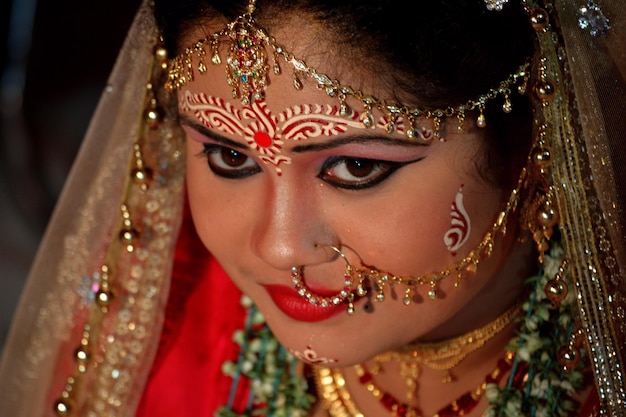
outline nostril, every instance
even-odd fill
[[[346,263],[348,268],[355,269],[351,264],[346,255],[340,248],[341,247],[348,247],[340,244],[336,246],[329,244],[315,244],[315,247],[322,248],[328,248],[334,252],[342,258]],[[357,257],[358,259],[358,254]],[[333,258],[334,260],[334,255]]]
[[[348,259],[346,257],[339,248],[342,245],[337,246],[329,244],[320,244],[316,243],[315,246],[317,248],[328,248],[330,249],[341,256],[346,260]]]

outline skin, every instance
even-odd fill
[[[305,323],[291,319],[278,309],[262,285],[275,284],[291,285],[291,267],[305,266],[305,280],[309,287],[337,291],[343,286],[344,261],[333,251],[318,244],[341,245],[349,260],[358,265],[357,255],[366,263],[398,275],[419,275],[444,269],[467,254],[491,227],[510,191],[498,189],[477,174],[484,150],[480,129],[467,125],[464,134],[457,134],[453,125],[447,133],[445,142],[434,141],[427,146],[406,141],[401,134],[388,135],[379,129],[351,128],[339,136],[311,138],[304,142],[285,141],[282,153],[292,159],[290,164],[281,166],[283,175],[277,175],[274,166],[261,162],[258,153],[247,148],[244,137],[204,129],[192,112],[181,113],[188,138],[187,178],[190,204],[197,231],[205,246],[218,260],[237,286],[256,302],[280,342],[293,352],[314,352],[317,357],[335,361],[336,366],[350,366],[416,340],[438,340],[467,332],[493,320],[519,298],[522,280],[530,273],[524,265],[533,265],[527,245],[518,244],[513,220],[506,236],[497,238],[493,256],[481,263],[478,273],[454,289],[454,277],[440,281],[441,299],[428,300],[426,287],[420,288],[419,301],[406,307],[400,299],[374,303],[374,312],[364,312],[365,299],[358,302],[353,317],[343,313],[321,322]],[[447,387],[440,383],[441,374],[425,368],[420,381],[420,389],[429,389],[434,395],[419,402],[424,413],[433,412],[468,389],[475,388],[494,365],[512,333],[509,329],[454,369],[462,378]],[[303,104],[338,104],[308,82],[302,91],[294,90],[289,70],[279,77],[272,74],[265,101],[272,112]],[[376,177],[376,173],[359,178],[352,176],[341,161],[331,167],[329,160],[339,157],[400,162],[405,164],[376,185],[354,189],[343,188]],[[471,221],[471,235],[455,255],[448,250],[442,238],[451,226],[451,205],[462,184],[465,207]],[[307,43],[298,37],[308,31],[300,25],[296,33],[288,25],[271,31],[297,56],[304,58],[308,64],[328,74],[335,74],[329,63],[341,62],[331,54],[318,61],[315,54],[297,48]],[[224,98],[238,109],[243,105],[231,96],[222,65],[188,83],[183,90]],[[236,148],[249,175],[233,178],[223,178],[210,168],[224,166],[220,150]],[[342,72],[341,82],[360,88],[359,79],[380,98],[393,95],[366,73]],[[382,376],[379,384],[402,399],[402,378]],[[183,40],[189,44],[220,27],[208,27]],[[380,406],[362,394],[367,410]],[[203,143],[218,150],[207,155]],[[318,43],[320,50],[333,50],[322,41]],[[348,376],[358,396],[358,383]],[[224,144],[220,136],[233,143]]]

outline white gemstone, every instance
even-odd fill
[[[307,67],[304,63],[304,62],[294,59],[292,59],[291,62],[294,67],[295,68],[300,71],[306,71],[307,69]]]

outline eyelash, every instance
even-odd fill
[[[335,156],[326,160],[317,177],[335,187],[350,190],[360,190],[374,187],[388,178],[400,168],[417,160],[403,162],[379,160],[375,159],[340,156]],[[364,165],[370,165],[371,171],[362,177],[370,178],[365,180],[349,181],[345,181],[333,179],[332,170],[344,164],[343,169],[348,170],[351,168],[346,165],[351,163],[357,165],[357,169]],[[349,171],[348,174],[356,178],[358,177]]]
[[[206,158],[207,164],[213,173],[221,177],[229,179],[241,179],[255,174],[261,171],[261,169],[255,161],[244,153],[234,149],[227,147],[205,143],[203,143],[203,149],[198,156]],[[233,157],[241,156],[247,158],[245,161],[246,165],[250,161],[254,162],[254,167],[245,169],[237,168],[229,169],[218,165],[220,161],[212,160],[213,156],[218,154],[222,154],[225,152],[230,152]],[[225,165],[225,163],[222,157],[221,163]]]
[[[385,180],[401,167],[420,160],[423,158],[402,162],[340,156],[334,156],[325,161],[316,177],[337,188],[352,190],[360,190],[374,187]],[[229,179],[242,179],[260,172],[261,168],[256,161],[242,152],[225,146],[203,143],[203,149],[198,156],[206,158],[209,167],[215,175]],[[349,181],[338,179],[338,174],[331,171],[338,168],[346,170],[348,175],[358,178],[350,169],[359,169],[364,166],[370,171],[361,176],[369,179]],[[228,164],[223,160],[224,152],[229,152],[234,158],[241,157],[245,158],[243,166],[253,161],[254,166],[243,169],[236,167],[230,169],[221,165]],[[212,158],[218,154],[222,156],[220,161]],[[348,167],[347,164],[354,164]]]

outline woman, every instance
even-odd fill
[[[13,415],[262,415],[314,416],[521,415],[620,415],[624,410],[623,357],[624,257],[618,152],[609,147],[623,129],[623,66],[619,62],[623,17],[616,4],[550,5],[498,1],[423,4],[417,16],[383,3],[261,2],[157,2],[140,10],[38,258],[2,364],[3,411]]]

